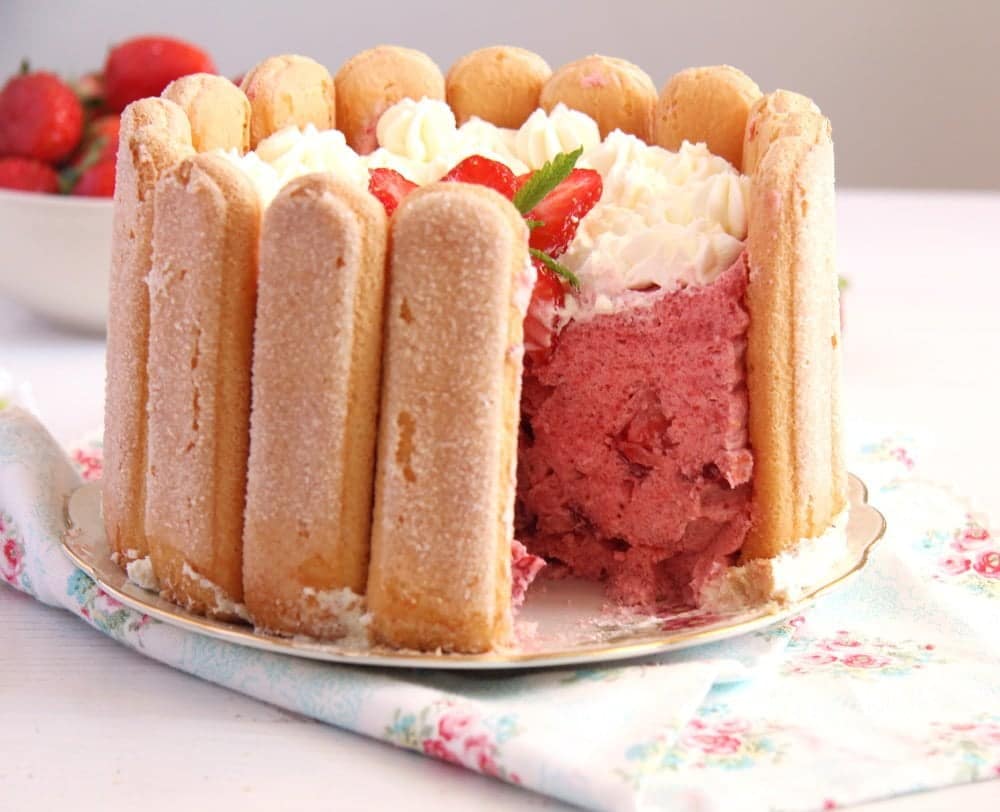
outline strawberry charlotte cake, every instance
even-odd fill
[[[186,77],[124,112],[118,163],[108,354],[104,511],[108,541],[132,579],[195,612],[248,619],[260,630],[330,639],[356,634],[392,647],[479,653],[512,643],[512,613],[535,575],[601,580],[612,603],[647,611],[659,606],[719,606],[794,599],[842,556],[848,503],[840,436],[838,291],[833,261],[833,153],[829,123],[807,97],[781,90],[766,95],[741,71],[724,66],[684,70],[658,91],[643,70],[622,60],[592,55],[552,72],[538,55],[506,46],[466,55],[445,75],[421,52],[383,45],[350,59],[334,77],[313,60],[291,55],[267,59],[236,85],[209,74]]]

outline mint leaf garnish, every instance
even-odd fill
[[[541,203],[544,198],[557,187],[569,176],[583,152],[582,146],[572,152],[559,154],[535,171],[527,181],[516,193],[512,202],[525,219],[527,227],[531,230],[544,225],[543,221],[526,217],[528,213]],[[580,284],[578,279],[570,270],[544,251],[534,248],[529,248],[530,254],[558,276],[568,281],[572,288],[579,289]]]
[[[549,269],[564,279],[568,281],[572,288],[579,289],[580,285],[579,281],[573,272],[543,251],[535,248],[529,248],[530,255],[541,262]]]
[[[513,199],[513,204],[522,215],[526,215],[536,206],[568,176],[583,153],[583,146],[570,153],[560,153],[533,173],[526,183],[517,191]]]

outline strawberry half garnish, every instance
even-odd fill
[[[552,334],[554,310],[564,303],[564,286],[562,280],[537,259],[532,260],[538,273],[524,324],[524,344],[526,353],[536,359],[546,354],[552,342]]]
[[[578,288],[579,282],[570,270],[555,259],[565,251],[575,235],[580,221],[599,201],[603,188],[601,176],[593,170],[572,168],[583,152],[583,147],[569,153],[561,153],[534,172],[515,177],[513,203],[528,222],[530,229],[529,245],[533,263],[538,273],[524,324],[524,343],[527,357],[534,361],[543,361],[552,346],[555,310],[564,302],[565,283]]]
[[[562,306],[564,302],[564,284],[561,278],[543,265],[540,261],[533,259],[532,262],[536,269],[537,275],[532,297],[532,304],[539,303],[547,303],[556,306]]]
[[[478,155],[474,155],[464,159],[440,179],[443,181],[460,182],[486,186],[492,188],[506,197],[512,199],[517,188],[517,178],[509,168],[501,162]]]
[[[590,169],[573,169],[566,178],[526,215],[527,219],[542,223],[531,230],[530,246],[546,253],[553,258],[565,252],[576,233],[580,220],[594,207],[601,197],[603,185],[600,173]]]
[[[417,184],[410,181],[398,172],[387,168],[370,169],[369,190],[383,205],[388,216],[392,215],[402,200],[412,191],[417,188]]]

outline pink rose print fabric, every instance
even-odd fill
[[[1000,714],[981,713],[965,721],[936,723],[934,727],[936,735],[927,755],[931,757],[948,759],[955,764],[957,779],[964,781],[974,781],[1000,777]]]
[[[961,526],[951,530],[935,529],[925,533],[912,545],[921,556],[921,563],[932,581],[950,587],[1000,599],[1000,540],[976,518],[968,515]]]
[[[89,482],[100,480],[103,469],[103,450],[99,442],[93,444],[72,449],[70,453],[70,459],[84,481]]]
[[[902,676],[931,662],[942,662],[934,644],[917,641],[894,641],[865,637],[862,633],[839,629],[833,635],[817,638],[808,637],[808,626],[801,626],[789,645],[787,659],[781,670],[788,675],[823,675],[827,677],[837,675],[850,678],[872,679],[872,672],[879,672],[880,676]]]
[[[502,748],[504,743],[518,733],[515,717],[507,715],[486,719],[482,718],[477,711],[445,701],[424,708],[417,714],[398,709],[385,733],[386,740],[444,761],[471,769],[486,775],[518,783],[522,782],[516,772],[508,771],[503,764]]]
[[[9,584],[13,586],[18,586],[24,570],[24,546],[19,537],[12,516],[0,510],[0,577]]]

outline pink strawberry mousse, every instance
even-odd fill
[[[623,604],[649,607],[660,601],[693,603],[704,580],[738,551],[749,527],[752,460],[746,429],[748,402],[745,380],[746,335],[749,319],[743,303],[749,274],[743,255],[713,283],[663,294],[651,307],[598,316],[589,321],[568,323],[545,362],[528,364],[524,373],[518,479],[517,535],[531,553],[547,558],[553,569],[606,582],[608,597]]]

